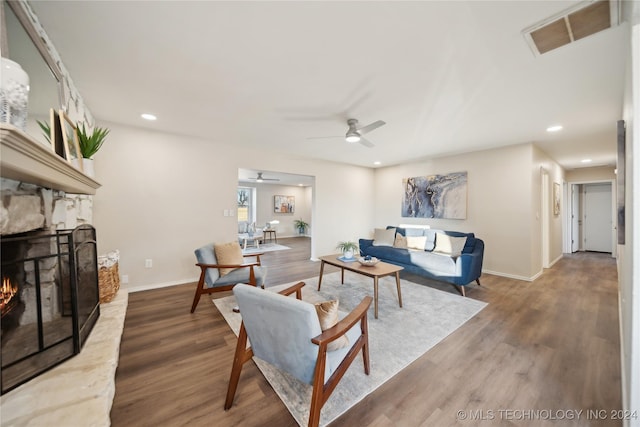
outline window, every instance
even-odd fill
[[[238,187],[237,194],[237,214],[238,222],[242,222],[245,221],[249,223],[255,222],[255,188],[247,187]]]

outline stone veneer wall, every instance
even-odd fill
[[[0,193],[2,200],[0,207],[0,235],[9,235],[39,229],[53,231],[63,229],[73,229],[79,225],[92,223],[93,197],[89,195],[75,195],[30,184],[2,178],[0,184]]]

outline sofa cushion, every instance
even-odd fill
[[[403,236],[423,236],[424,234],[425,229],[424,228],[412,227],[405,227],[407,228],[399,227],[387,226],[387,229],[394,228],[396,228],[396,233],[400,234]]]
[[[394,243],[395,238],[396,230],[395,228],[383,229],[376,228],[374,231],[374,237],[373,246],[388,246],[392,247]]]
[[[425,231],[424,229],[424,234],[427,238],[425,246],[425,250],[428,251],[433,251],[435,247],[436,233],[441,232],[441,230],[433,229],[426,229]]]
[[[456,260],[450,256],[436,252],[414,251],[410,251],[410,263],[415,266],[427,271],[436,276],[456,276]]]
[[[442,233],[437,233],[436,238],[435,247],[433,251],[434,252],[440,253],[454,257],[460,256],[465,245],[467,238],[466,236],[460,237],[456,237],[452,236]]]
[[[407,248],[407,238],[403,235],[396,233],[394,244],[393,246],[397,248]]]

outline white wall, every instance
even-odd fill
[[[316,182],[315,195],[300,193],[300,203],[307,197],[314,197],[312,255],[334,253],[337,241],[366,234],[371,227],[373,215],[373,170],[329,162],[304,160],[266,151],[259,153],[242,149],[232,145],[134,128],[112,123],[99,123],[112,129],[108,140],[95,158],[96,179],[102,184],[94,199],[94,222],[98,235],[99,253],[119,248],[121,254],[120,273],[129,276],[129,289],[137,289],[182,283],[198,279],[193,252],[199,246],[215,241],[231,241],[237,238],[237,217],[224,217],[224,210],[236,210],[238,168],[266,169],[315,176]],[[145,269],[145,259],[153,259],[153,268]]]
[[[634,189],[640,188],[640,134],[637,130],[637,125],[640,121],[640,4],[636,2],[624,2],[626,20],[634,24],[631,32],[630,61],[627,67],[627,76],[625,90],[625,102],[623,108],[623,118],[626,123],[625,190],[625,244],[618,247],[619,304],[621,344],[621,358],[623,409],[640,414],[640,224],[636,219],[640,210],[640,197],[634,194]],[[627,427],[640,427],[640,418],[624,420],[623,425]]]
[[[539,273],[541,268],[540,235],[540,224],[538,220],[540,200],[540,168],[542,161],[554,163],[542,153],[537,154],[538,159],[534,159],[534,148],[531,143],[503,148],[419,161],[414,163],[378,169],[375,175],[375,187],[376,191],[374,227],[381,227],[402,223],[428,224],[433,228],[471,232],[485,241],[484,271],[521,279],[529,280]],[[468,211],[466,220],[458,220],[401,218],[402,179],[415,176],[468,171]],[[554,164],[548,168],[555,174],[560,169]],[[561,244],[554,242],[554,251],[561,251]]]

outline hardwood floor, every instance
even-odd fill
[[[621,425],[621,421],[613,420],[610,411],[621,408],[620,361],[616,263],[608,254],[578,253],[563,258],[533,283],[484,274],[481,279],[482,287],[471,285],[466,296],[487,302],[488,306],[472,319],[334,422],[331,426],[496,426],[596,426]],[[223,406],[236,340],[224,319],[212,303],[203,298],[194,314],[189,314],[195,283],[130,294],[116,378],[116,392],[111,413],[113,426],[293,426],[298,425],[252,361],[244,366],[233,407],[225,413]],[[268,285],[275,285],[318,275],[320,264],[309,261],[310,251],[307,237],[278,240],[293,249],[264,254],[263,264],[269,266]],[[403,278],[452,293],[457,292],[453,287],[406,274]]]

